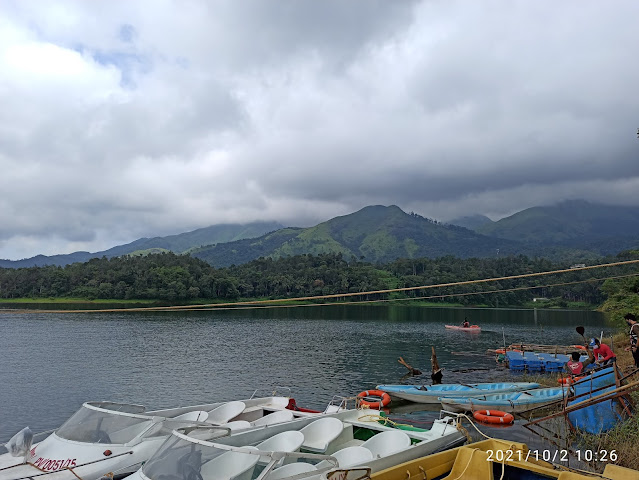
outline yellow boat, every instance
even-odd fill
[[[639,480],[639,471],[618,466],[611,463],[606,464],[603,474],[593,473],[567,468],[568,452],[558,451],[556,455],[553,450],[543,451],[529,450],[525,444],[495,439],[488,439],[423,457],[371,474],[360,471],[360,476],[351,471],[341,477],[352,479],[358,478],[362,480],[544,480],[588,480],[599,479],[622,480]],[[609,453],[597,452],[603,456]]]

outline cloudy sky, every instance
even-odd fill
[[[501,0],[346,1],[340,0],[196,0],[78,1],[0,0],[0,258],[11,259],[81,250],[98,251],[142,237],[179,233],[218,223],[274,220],[290,226],[307,226],[375,204],[394,205],[440,221],[479,212],[496,219],[528,207],[577,198],[619,205],[639,205],[639,28],[639,2],[632,0],[505,1]]]

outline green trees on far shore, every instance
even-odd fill
[[[221,301],[262,298],[286,298],[353,293],[451,283],[491,278],[498,278],[561,269],[568,266],[542,259],[531,259],[524,256],[484,259],[460,259],[453,257],[409,259],[400,259],[386,265],[374,265],[351,258],[349,262],[339,254],[301,255],[278,259],[263,258],[241,265],[218,269],[201,260],[185,255],[163,253],[144,256],[129,256],[95,259],[62,267],[52,266],[15,269],[0,269],[0,299],[66,297],[121,300],[141,299],[156,300],[175,304],[200,300]],[[535,276],[524,279],[506,280],[370,295],[365,300],[429,297],[431,302],[443,301],[469,305],[510,306],[522,305],[536,297],[552,297],[598,305],[606,299],[619,298],[628,292],[636,291],[639,284],[634,276],[626,280],[609,281],[601,288],[602,282],[574,283],[588,279],[624,274],[634,267],[607,268],[597,271],[578,271],[548,276]],[[639,252],[625,252],[625,258],[639,258]],[[476,295],[469,295],[477,292],[492,292]],[[549,286],[558,283],[565,283],[560,286]],[[533,289],[522,289],[529,286],[537,287]]]

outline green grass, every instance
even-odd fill
[[[93,299],[91,300],[83,298],[67,297],[57,297],[35,298],[32,297],[28,298],[0,298],[0,304],[70,304],[79,303],[102,304],[153,304],[158,302],[157,300],[139,299]]]
[[[610,452],[615,451],[618,458],[617,464],[629,468],[639,470],[639,456],[637,453],[637,446],[639,443],[639,417],[636,413],[631,417],[622,422],[618,423],[616,427],[605,433],[597,435],[583,434],[578,439],[579,445],[582,450],[602,451],[603,450]],[[635,405],[639,404],[639,392],[635,391],[630,394]]]

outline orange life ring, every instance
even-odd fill
[[[586,350],[587,348],[583,345],[572,345],[571,347],[581,350]]]
[[[497,424],[512,424],[514,421],[514,416],[511,414],[506,412],[495,410],[479,410],[473,412],[473,417],[477,420],[484,423]]]
[[[391,401],[390,395],[386,392],[379,390],[368,390],[360,392],[357,396],[360,404],[366,406],[370,408],[379,409],[388,405]],[[364,399],[367,397],[373,397],[371,396],[380,397],[380,401],[370,401]]]
[[[495,350],[495,353],[500,354],[504,354],[508,352],[516,352],[521,353],[521,350],[516,349],[512,349],[508,348],[509,349],[502,349],[504,348]]]
[[[558,378],[558,383],[562,385],[570,385],[584,378],[583,376],[578,376],[580,377],[568,377]]]

